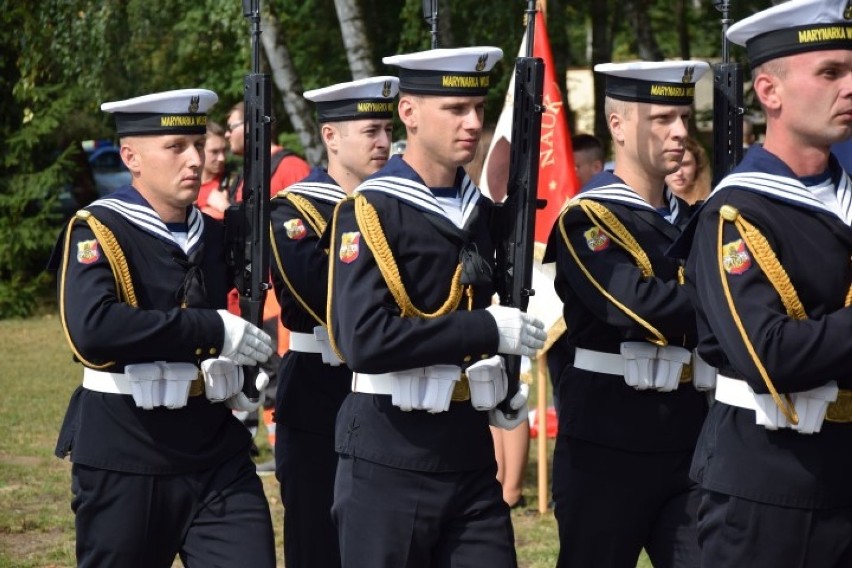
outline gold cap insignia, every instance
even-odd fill
[[[845,8],[843,12],[843,18],[847,20],[852,20],[852,0],[848,0]]]
[[[695,66],[691,65],[686,67],[684,71],[683,77],[681,79],[683,83],[692,83],[693,81]]]
[[[475,69],[477,72],[481,72],[485,69],[488,57],[488,55],[486,54],[482,54],[478,59]]]
[[[200,100],[200,96],[192,96],[190,100],[190,104],[188,110],[189,113],[194,113],[198,112],[199,104]]]
[[[391,93],[391,82],[389,81],[385,81],[383,85],[382,92],[382,97],[387,98],[389,98]]]

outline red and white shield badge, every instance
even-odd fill
[[[723,257],[722,261],[724,269],[730,274],[735,275],[739,275],[750,269],[752,262],[747,247],[741,238],[723,245]]]
[[[90,239],[92,240],[81,241],[77,243],[77,261],[82,264],[91,264],[99,260],[100,256],[98,241],[95,239]]]
[[[599,228],[595,226],[584,232],[584,236],[586,240],[589,249],[594,252],[599,252],[608,248],[610,241],[608,235]]]
[[[300,240],[308,233],[301,218],[293,218],[283,223],[287,236],[292,240]]]
[[[341,235],[341,243],[339,251],[339,257],[341,261],[348,264],[353,262],[358,258],[359,252],[360,239],[361,237],[360,232],[346,232]]]

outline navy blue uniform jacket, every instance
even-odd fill
[[[435,318],[403,317],[356,222],[353,200],[347,200],[339,206],[332,243],[333,285],[330,324],[336,343],[351,369],[356,372],[381,373],[439,364],[465,365],[495,354],[498,344],[497,328],[492,316],[482,309],[492,304],[493,281],[473,288],[473,311],[467,311],[467,298],[463,297],[457,310]],[[495,247],[491,233],[491,217],[494,207],[459,169],[456,185],[464,204],[464,230],[459,232],[420,178],[400,157],[393,157],[388,165],[361,186],[374,182],[387,187],[388,191],[369,189],[362,192],[378,214],[383,231],[399,269],[400,277],[413,304],[423,312],[436,312],[449,296],[451,281],[463,248],[476,250],[483,262],[492,266]],[[351,393],[338,414],[336,441],[337,452],[396,467],[420,471],[466,471],[487,467],[495,462],[487,413],[475,411],[469,401],[451,402],[449,411],[432,415],[424,410],[404,412],[391,404],[391,396]]]
[[[633,236],[649,258],[654,275],[645,277],[629,254],[599,230],[579,206],[568,209],[558,218],[550,236],[545,261],[557,261],[555,288],[562,301],[568,341],[574,347],[619,354],[621,342],[645,340],[654,336],[637,318],[644,320],[672,345],[692,349],[695,344],[695,314],[684,287],[678,281],[679,261],[666,257],[665,252],[679,235],[686,220],[686,205],[666,192],[675,224],[668,221],[611,172],[601,172],[576,199],[592,199],[609,209]],[[624,378],[565,366],[559,381],[560,434],[623,450],[647,452],[687,451],[693,448],[706,412],[705,396],[688,384],[681,384],[675,392],[639,391],[625,384]],[[583,267],[574,259],[566,245],[563,229]]]
[[[111,363],[100,370],[121,373],[127,364],[158,361],[199,363],[203,359],[219,356],[225,333],[221,318],[214,310],[225,307],[228,283],[225,267],[222,225],[193,207],[188,209],[188,255],[183,252],[154,211],[134,188],[126,186],[86,208],[112,231],[126,258],[138,302],[138,308],[119,301],[114,276],[103,250],[86,222],[78,220],[61,234],[50,266],[60,269],[58,283],[61,313],[68,339],[83,359],[97,366]],[[175,474],[198,471],[218,464],[250,444],[248,433],[223,404],[211,404],[204,395],[189,398],[186,408],[171,410],[161,407],[150,410],[137,408],[131,396],[90,391],[80,386],[73,392],[55,452],[60,458],[70,454],[73,462],[99,468],[141,474]]]

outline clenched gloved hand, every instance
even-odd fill
[[[497,305],[492,305],[485,309],[494,319],[498,328],[499,338],[498,353],[534,357],[537,351],[543,347],[547,335],[545,331],[543,322],[517,308]]]
[[[225,337],[220,356],[229,359],[238,365],[254,366],[267,361],[274,351],[272,338],[262,330],[244,319],[225,310],[217,310],[224,324]]]

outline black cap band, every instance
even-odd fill
[[[610,75],[606,76],[605,96],[620,100],[655,104],[674,105],[690,105],[694,102],[695,83],[672,83],[656,81],[647,81]]]
[[[367,99],[352,99],[317,102],[317,119],[318,123],[366,119],[393,119],[394,103],[392,99],[382,98],[369,98]]]
[[[470,73],[451,71],[417,70],[400,68],[399,75],[399,90],[415,94],[453,96],[485,96],[490,88],[490,73]]]
[[[852,49],[852,25],[842,24],[814,24],[804,26],[772,31],[757,36],[747,41],[746,48],[747,54],[750,64],[754,67],[774,58],[812,51],[838,49]]]
[[[150,135],[177,134],[206,134],[207,114],[171,114],[149,113],[115,113],[117,136]]]

